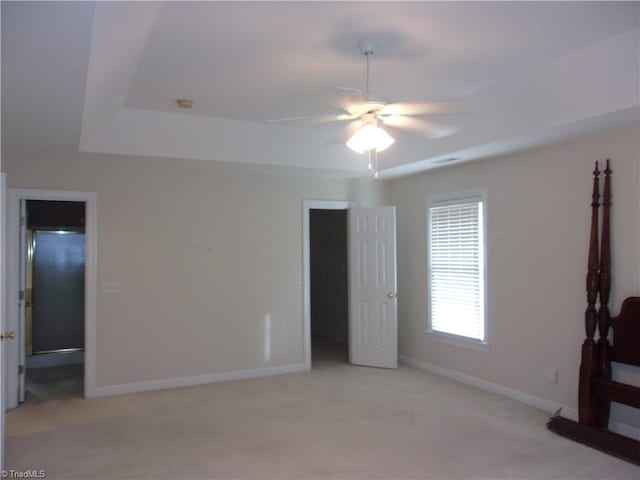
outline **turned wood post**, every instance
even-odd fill
[[[595,399],[591,393],[591,380],[597,367],[596,354],[596,345],[594,339],[598,316],[595,306],[599,290],[598,229],[599,187],[599,175],[598,162],[596,162],[593,174],[593,182],[591,226],[589,246],[588,270],[586,278],[587,306],[585,313],[585,329],[586,337],[582,346],[579,385],[579,401],[578,410],[580,423],[594,424],[596,415],[596,406]]]
[[[612,172],[609,164],[611,160],[607,159],[604,174],[604,185],[602,201],[602,226],[599,283],[600,293],[600,306],[598,314],[598,331],[599,335],[598,344],[598,377],[607,379],[611,379],[611,366],[609,358],[610,345],[607,338],[610,325],[610,313],[608,304],[610,295],[611,281],[610,215],[611,195],[610,175]],[[596,416],[596,424],[603,428],[608,428],[610,405],[609,401],[598,400],[598,404]]]

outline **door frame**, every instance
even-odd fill
[[[304,346],[304,362],[306,370],[311,370],[311,299],[310,286],[311,280],[310,257],[310,209],[335,210],[346,210],[357,205],[351,201],[331,200],[303,200],[303,324]]]
[[[97,274],[97,196],[96,192],[8,188],[7,221],[7,275],[8,299],[19,299],[20,279],[20,244],[19,240],[20,222],[20,200],[76,201],[85,202],[85,310],[84,397],[89,398],[96,396],[96,358]],[[14,408],[18,403],[18,385],[7,372],[18,372],[19,354],[18,342],[13,342],[8,346],[6,384],[4,385],[6,393],[6,408]],[[8,328],[17,332],[24,331],[20,324],[20,302],[11,300],[8,304]],[[19,338],[20,343],[25,340]]]

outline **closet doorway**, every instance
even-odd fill
[[[349,325],[348,274],[348,255],[347,232],[349,203],[338,201],[305,201],[304,209],[305,217],[305,278],[306,346],[306,360],[309,369],[348,363]]]

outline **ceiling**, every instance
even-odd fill
[[[470,113],[432,118],[461,128],[457,134],[432,141],[394,131],[396,143],[380,155],[381,175],[390,177],[511,152],[590,132],[639,122],[640,59],[639,2],[82,2],[2,2],[2,152],[91,152],[121,155],[203,160],[274,167],[280,170],[344,176],[366,176],[367,160],[344,146],[344,125],[297,126],[265,123],[271,118],[339,112],[334,86],[365,87],[365,62],[357,43],[364,38],[377,43],[371,66],[371,90],[395,101],[424,101],[453,98],[470,104]],[[194,109],[181,111],[174,102],[179,98],[194,99]]]

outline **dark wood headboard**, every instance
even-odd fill
[[[620,313],[617,317],[611,318],[610,322],[613,330],[613,339],[611,351],[611,361],[640,366],[640,297],[629,297],[623,301]]]

